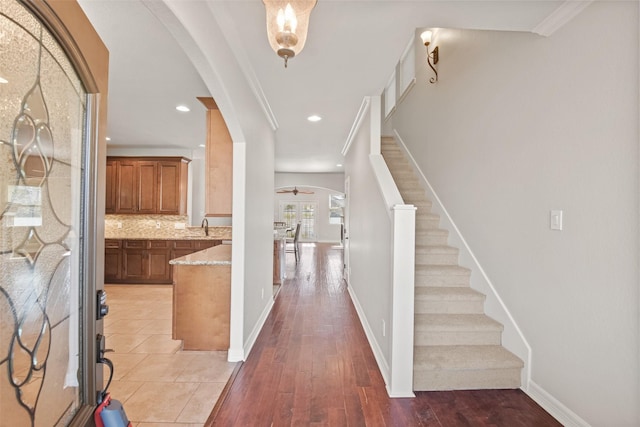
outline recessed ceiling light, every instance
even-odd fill
[[[199,147],[204,148],[207,146],[204,144],[199,144]]]
[[[313,122],[317,122],[323,119],[321,117],[317,115],[312,115],[308,117],[307,120]]]
[[[105,141],[111,141],[111,138],[109,137],[104,138],[107,140]]]
[[[178,105],[176,108],[176,110],[183,112],[189,112],[190,110],[190,108],[184,105]]]
[[[344,165],[340,164],[336,164],[336,167],[341,167]]]
[[[7,84],[8,82],[9,81],[4,78],[0,76],[0,84]]]

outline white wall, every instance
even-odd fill
[[[344,173],[294,173],[276,172],[275,177],[275,184],[276,188],[296,186],[304,186],[319,187],[333,190],[337,192],[344,193]]]
[[[596,2],[549,38],[521,33],[439,30],[434,43],[440,46],[439,82],[429,85],[426,67],[418,68],[417,83],[392,116],[393,125],[419,164],[532,346],[532,394],[548,399],[592,426],[640,426],[638,287],[639,224],[638,109],[638,2]],[[564,210],[564,231],[549,230],[549,210]],[[424,58],[424,46],[415,43]]]
[[[225,6],[206,2],[166,2],[145,3],[170,30],[195,66],[220,109],[229,130],[234,146],[233,236],[231,310],[231,342],[228,356],[232,360],[245,359],[273,303],[272,294],[273,242],[274,150],[275,138],[272,125],[228,43],[227,37],[233,39],[232,29],[221,29],[224,23],[214,9]]]
[[[281,201],[314,201],[318,203],[317,220],[317,241],[322,242],[339,242],[341,239],[341,226],[338,224],[329,224],[329,200],[331,195],[336,195],[344,193],[344,173],[275,173],[275,186],[276,190],[283,188],[289,189],[295,186],[299,189],[303,189],[313,191],[313,194],[299,194],[295,196],[291,193],[276,193],[274,207],[274,220],[279,220],[279,206]]]
[[[350,178],[349,217],[346,225],[349,232],[349,255],[351,268],[349,286],[352,297],[364,317],[362,321],[372,346],[377,356],[381,355],[385,360],[378,360],[382,368],[389,365],[390,357],[390,334],[383,335],[383,320],[389,332],[391,309],[391,264],[392,258],[391,221],[371,166],[369,158],[370,150],[370,119],[368,113],[354,138],[346,157],[344,174]]]

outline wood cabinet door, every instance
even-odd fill
[[[170,256],[170,249],[150,249],[148,252],[148,259],[149,273],[147,279],[153,282],[164,283],[171,281],[171,269],[169,264]]]
[[[132,161],[118,161],[116,169],[117,180],[116,191],[116,213],[123,213],[125,214],[137,212],[137,195],[136,162]]]
[[[198,251],[210,248],[221,244],[221,240],[197,240],[195,241],[194,242],[194,249]]]
[[[137,213],[145,213],[152,214],[157,212],[158,171],[158,163],[154,161],[138,161],[136,171],[136,192],[138,203]]]
[[[116,157],[108,157],[106,172],[106,188],[105,213],[128,214],[149,214],[182,215],[187,214],[188,166],[190,160],[183,157]]]
[[[105,209],[105,214],[111,214],[116,213],[117,187],[117,162],[109,160],[106,163],[106,186]]]
[[[104,276],[105,283],[114,282],[121,280],[122,268],[122,253],[120,241],[118,240],[107,239],[105,242]]]
[[[219,110],[207,110],[207,135],[205,163],[205,216],[231,217],[232,212],[232,183],[233,143],[225,122]]]
[[[194,241],[190,240],[177,240],[172,242],[172,249],[170,258],[173,259],[179,258],[190,254],[196,251],[193,247]]]
[[[137,281],[146,281],[148,277],[148,262],[147,251],[142,249],[125,249],[123,252],[123,257],[122,261],[123,265],[123,272],[122,279],[126,281],[136,282]]]
[[[158,164],[158,214],[170,214],[179,215],[181,212],[181,162],[169,161],[160,161]]]

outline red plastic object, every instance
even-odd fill
[[[104,424],[100,415],[100,414],[104,409],[104,408],[110,404],[111,398],[109,393],[106,393],[103,400],[94,412],[94,420],[96,427],[104,427]]]

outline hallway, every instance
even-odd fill
[[[450,392],[420,392],[415,399],[388,399],[383,380],[342,278],[342,248],[327,244],[302,244],[300,263],[294,265],[292,253],[287,255],[287,278],[281,289],[274,306],[248,358],[239,371],[228,391],[218,403],[206,425],[225,426],[446,426],[561,426],[554,419],[520,390],[493,390]]]

